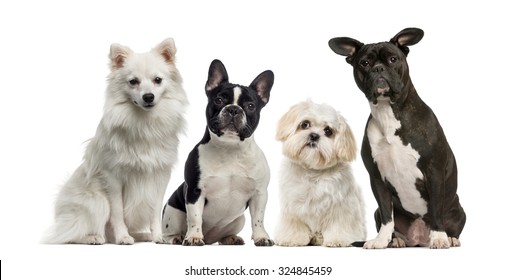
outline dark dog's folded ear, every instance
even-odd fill
[[[214,59],[210,65],[208,76],[208,79],[205,86],[206,93],[207,93],[222,84],[228,82],[228,75],[224,65],[223,64],[220,60]]]
[[[346,59],[347,63],[351,63],[353,57],[364,44],[359,41],[352,38],[346,37],[337,37],[329,40],[329,47],[336,53],[340,55],[348,57]]]
[[[423,38],[424,34],[423,30],[422,30],[418,28],[405,28],[393,37],[390,41],[392,43],[399,47],[403,52],[406,56],[407,54],[408,56],[409,50],[408,46],[411,46],[416,44]]]
[[[267,104],[269,100],[270,94],[274,81],[274,75],[272,71],[268,70],[266,70],[257,76],[250,85],[249,87],[257,91],[257,92],[264,104]]]

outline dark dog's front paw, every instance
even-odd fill
[[[241,237],[234,235],[223,238],[219,242],[219,244],[224,245],[243,245],[245,244],[244,240]]]
[[[274,241],[273,240],[264,238],[265,239],[260,239],[256,241],[255,240],[255,245],[258,246],[272,246],[274,245]]]
[[[201,246],[205,245],[205,243],[202,238],[198,238],[192,237],[194,238],[186,238],[183,242],[183,246]]]

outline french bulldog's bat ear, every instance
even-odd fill
[[[257,91],[257,92],[264,104],[267,104],[269,100],[271,90],[274,82],[274,75],[272,71],[268,70],[266,70],[257,76],[253,81],[249,87]]]
[[[228,82],[228,75],[224,65],[223,64],[220,60],[214,59],[211,64],[209,68],[208,79],[205,86],[205,89],[207,93],[222,84]]]
[[[351,62],[351,57],[358,52],[358,51],[364,44],[359,41],[352,38],[346,37],[337,37],[329,40],[329,47],[337,54],[348,57],[346,59],[347,63]]]
[[[408,46],[411,46],[416,44],[423,38],[424,34],[423,30],[422,30],[418,28],[405,28],[393,37],[390,41],[392,43],[399,47],[403,52],[406,56],[407,54],[408,56],[409,50]]]

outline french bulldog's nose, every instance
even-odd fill
[[[227,108],[227,112],[231,115],[230,116],[234,117],[234,116],[238,115],[239,111],[239,108],[236,106],[231,106]]]
[[[152,103],[154,100],[154,96],[155,98],[154,94],[151,93],[147,93],[143,95],[142,98],[146,103]]]
[[[309,137],[310,141],[315,142],[319,140],[320,137],[321,136],[315,133],[310,133]]]
[[[382,72],[386,70],[385,69],[384,66],[380,64],[381,65],[376,65],[373,69],[372,71],[376,73]]]

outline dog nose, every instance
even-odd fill
[[[228,112],[230,116],[235,117],[239,112],[239,108],[236,106],[231,106],[227,108],[227,112]]]
[[[150,93],[147,93],[142,96],[143,100],[147,103],[150,103],[154,101],[154,94]]]
[[[315,133],[310,133],[309,137],[310,141],[315,142],[319,140],[320,137],[321,136]]]
[[[385,71],[385,69],[383,65],[377,65],[373,68],[373,72],[375,72],[376,73]]]

